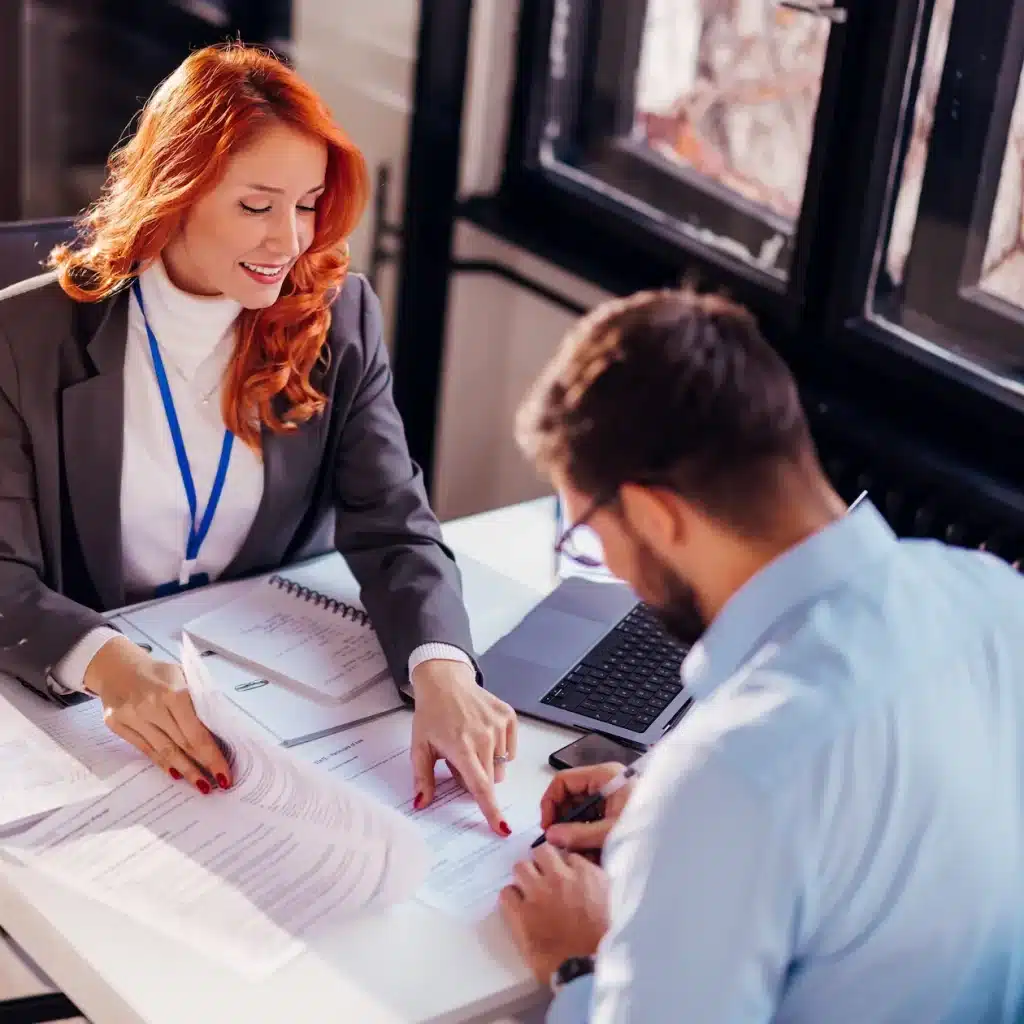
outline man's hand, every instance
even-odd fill
[[[504,779],[506,763],[516,757],[517,719],[513,709],[477,684],[473,667],[461,662],[436,659],[417,665],[412,678],[415,700],[411,753],[416,791],[415,807],[420,810],[433,800],[435,785],[434,767],[437,760],[444,759],[455,777],[474,797],[492,830],[505,838],[510,832],[496,801],[494,785]]]
[[[84,681],[86,688],[97,696],[103,705],[105,722],[112,731],[133,745],[175,779],[185,778],[203,794],[211,793],[211,780],[224,790],[232,784],[230,768],[217,742],[197,716],[181,668],[176,665],[156,661],[131,641],[119,637],[107,641],[94,656],[87,669]]]
[[[522,862],[514,870],[515,883],[502,889],[499,900],[504,918],[521,953],[539,981],[546,985],[554,972],[567,958],[594,954],[608,927],[608,881],[603,870],[577,854],[567,854],[549,845],[539,847],[534,859]]]
[[[586,797],[596,794],[603,786],[623,770],[623,764],[606,763],[600,765],[575,768],[560,772],[549,785],[541,800],[541,826],[549,843],[570,850],[596,851],[602,848],[610,830],[623,811],[633,790],[635,780],[631,780],[623,787],[606,800],[602,818],[594,822],[555,823]]]

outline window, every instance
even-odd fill
[[[904,342],[969,374],[1008,397],[1024,395],[1024,59],[1024,5],[1005,0],[974,7],[963,0],[938,0],[924,6],[926,39],[921,58],[909,73],[908,90],[918,78],[916,99],[906,123],[890,229],[874,285],[871,312],[881,323],[897,328]]]
[[[538,160],[547,172],[578,189],[588,189],[606,203],[706,259],[785,292],[794,262],[808,182],[813,170],[832,19],[781,7],[772,0],[638,0],[628,3],[588,3],[583,0],[558,0],[553,7],[545,115]]]

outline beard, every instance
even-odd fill
[[[666,632],[674,639],[685,645],[692,645],[705,630],[707,624],[702,616],[693,587],[668,566],[646,545],[642,545],[639,554],[640,572],[642,577],[644,593],[640,595],[659,619]]]

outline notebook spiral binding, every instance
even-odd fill
[[[369,616],[365,611],[340,600],[329,597],[319,592],[280,575],[274,575],[269,578],[268,583],[296,598],[342,616],[362,626],[370,626]]]

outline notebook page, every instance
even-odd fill
[[[240,598],[186,624],[185,631],[204,646],[251,668],[278,682],[299,687],[317,699],[338,703],[352,701],[377,685],[392,686],[382,648],[374,630],[335,611],[293,595],[267,581]]]

